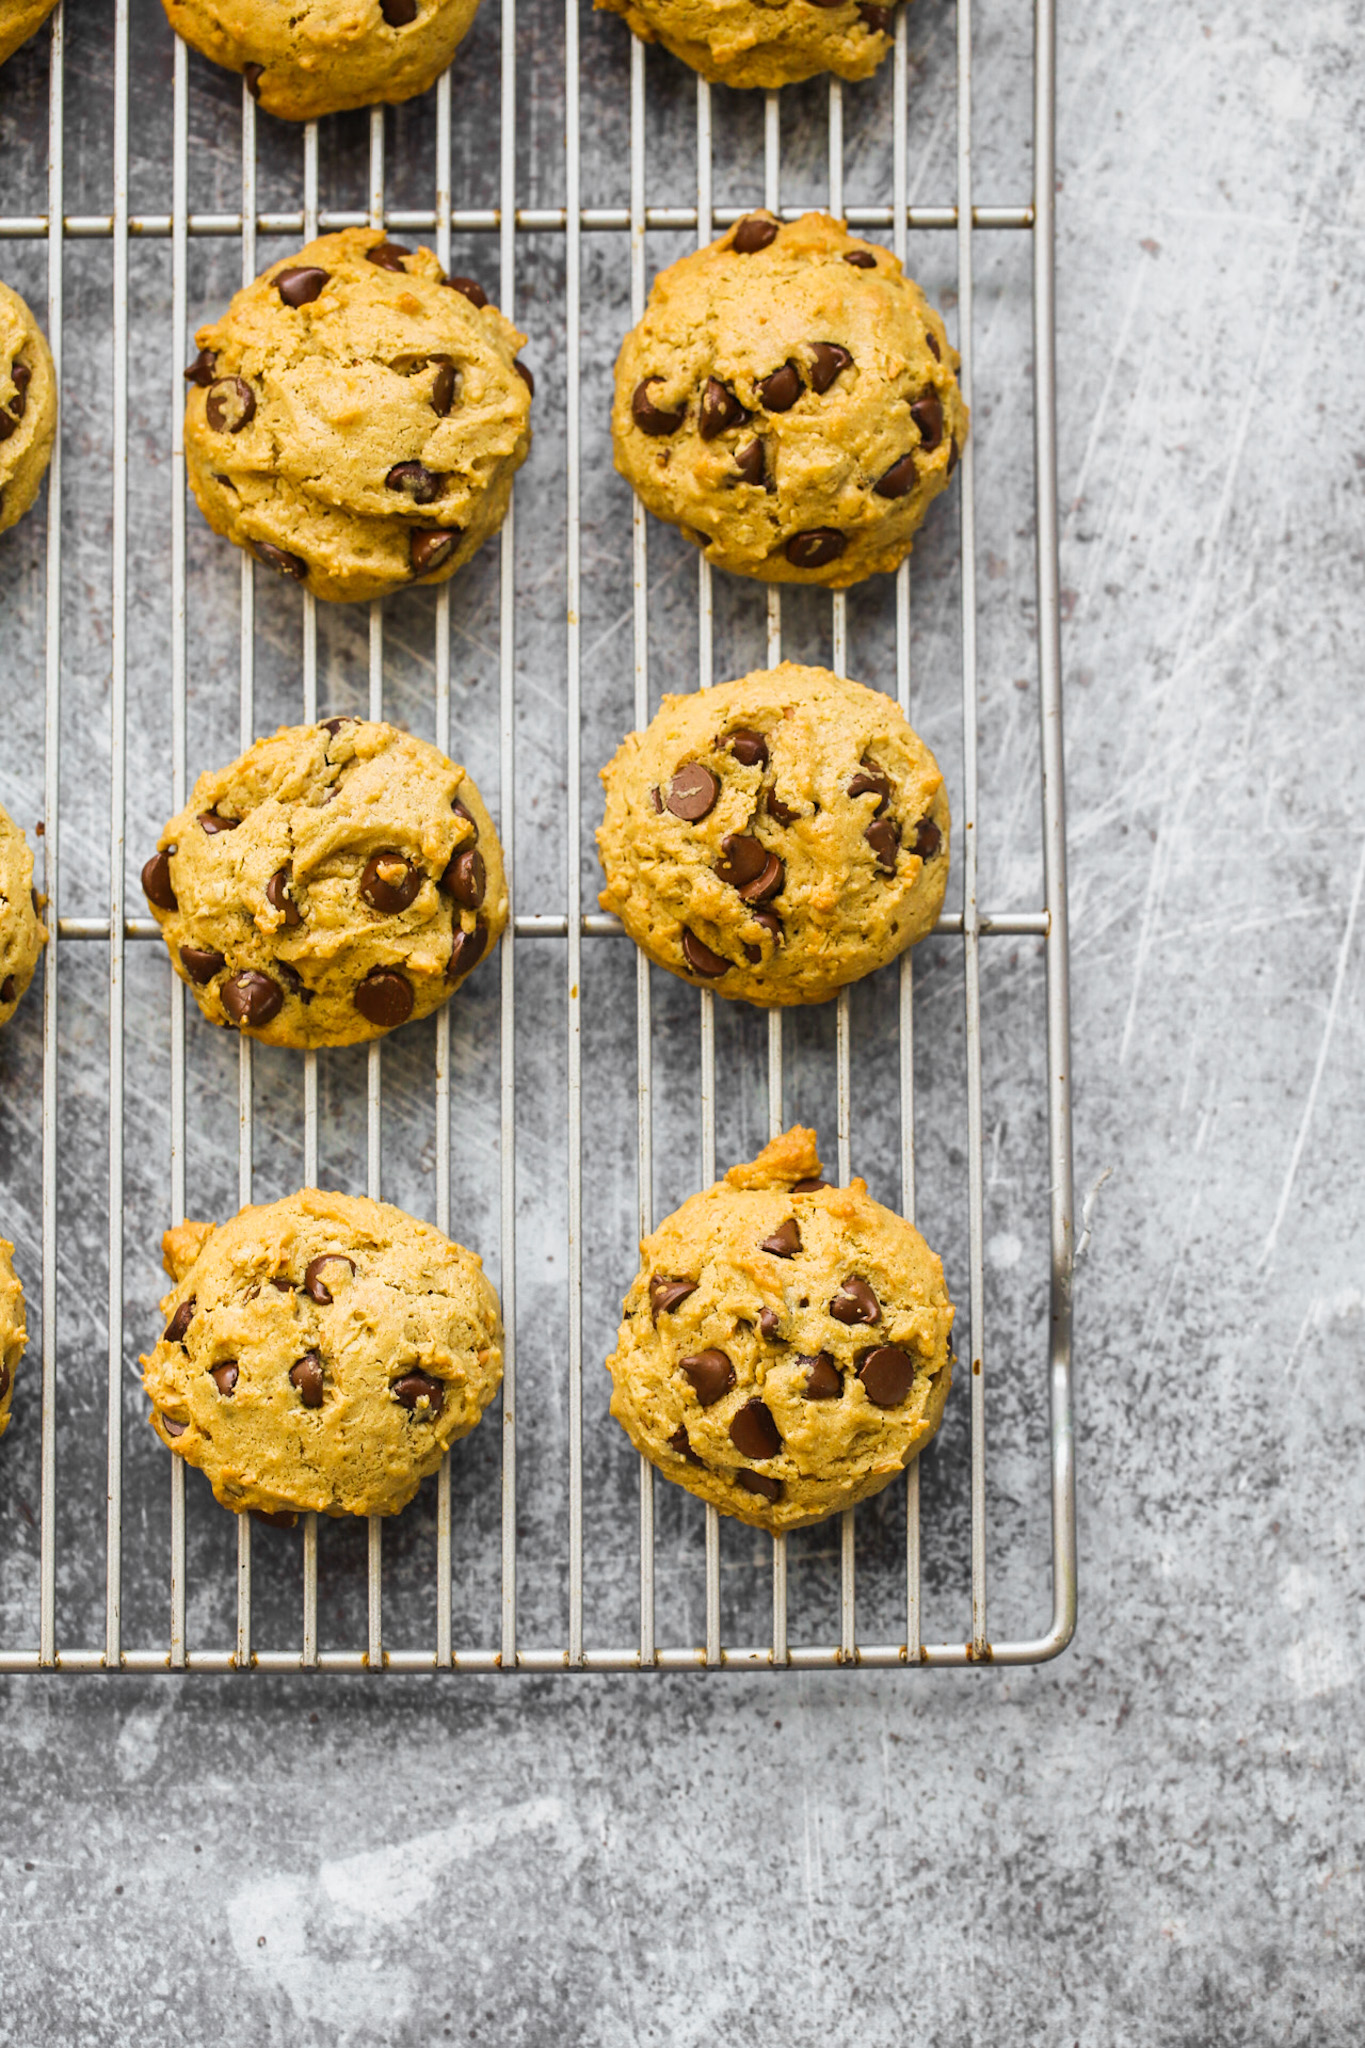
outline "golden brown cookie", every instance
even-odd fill
[[[409,99],[425,91],[444,72],[473,21],[479,0],[309,0],[308,6],[288,7],[261,0],[162,0],[171,25],[186,42],[212,60],[244,76],[249,91],[269,113],[302,122],[329,112]]]
[[[0,0],[0,64],[4,63],[17,49],[33,35],[54,9],[57,0]]]
[[[324,600],[366,600],[413,584],[444,582],[504,521],[515,473],[530,448],[531,376],[516,358],[525,341],[471,278],[447,277],[433,252],[389,243],[379,230],[355,229],[320,237],[237,293],[222,318],[196,332],[199,354],[188,370],[185,449],[188,478],[209,526]]]
[[[845,588],[876,572],[890,572],[905,558],[932,499],[946,487],[967,436],[968,416],[942,320],[890,251],[851,236],[827,213],[809,213],[786,225],[763,212],[752,214],[707,248],[677,261],[656,278],[643,319],[626,337],[617,359],[612,424],[616,465],[654,515],[682,528],[717,566],[764,581]]]
[[[709,81],[737,87],[775,88],[827,72],[852,81],[869,77],[893,46],[894,9],[864,0],[595,0],[596,7],[621,14],[635,34],[647,43],[657,41]]]
[[[25,301],[8,286],[0,283],[0,532],[12,527],[34,503],[50,461],[57,423],[57,393],[55,371],[47,341]]]
[[[631,733],[603,772],[607,806],[596,837],[607,883],[598,899],[656,964],[725,996],[769,1007],[818,1003],[894,958],[933,929],[943,902],[949,866],[949,808],[939,766],[890,698],[824,669],[787,664],[688,695],[667,696],[644,733]]]
[[[10,1020],[30,983],[49,935],[40,915],[39,899],[33,885],[33,858],[24,836],[0,805],[0,1027]]]
[[[247,1207],[224,1226],[187,1222],[163,1238],[164,1263],[175,1285],[161,1303],[165,1332],[141,1363],[154,1431],[174,1452],[205,1472],[220,1503],[235,1511],[389,1515],[404,1507],[453,1442],[470,1432],[501,1384],[502,1332],[497,1298],[477,1257],[432,1227],[383,1202],[306,1189],[270,1205]]]
[[[14,1246],[6,1240],[0,1238],[0,1438],[4,1435],[9,1425],[11,1404],[16,1373],[27,1342],[25,1304],[22,1286],[12,1262]]]
[[[922,1449],[939,1427],[951,1379],[951,1308],[939,1261],[913,1226],[871,1198],[861,1178],[840,1190],[824,1183],[813,1132],[796,1126],[715,1185],[691,1197],[641,1244],[642,1267],[626,1298],[616,1350],[607,1363],[613,1382],[611,1411],[638,1449],[670,1479],[742,1521],[777,1532],[808,1526],[882,1490]]]
[[[499,939],[507,921],[507,893],[498,835],[468,773],[429,744],[386,724],[341,716],[314,726],[283,727],[225,768],[199,776],[186,809],[168,823],[142,873],[143,888],[177,970],[208,1020],[273,1044],[305,1048],[362,1042],[437,1009]]]

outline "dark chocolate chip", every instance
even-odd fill
[[[661,1313],[671,1313],[696,1290],[697,1282],[687,1277],[671,1277],[656,1274],[650,1277],[649,1292],[652,1318],[655,1322]]]
[[[186,973],[196,985],[204,986],[226,967],[226,958],[222,952],[214,949],[203,949],[182,945],[179,950],[180,961]]]
[[[880,1319],[880,1306],[875,1294],[866,1281],[852,1274],[844,1281],[840,1293],[829,1302],[829,1313],[843,1324],[876,1324]]]
[[[764,1500],[780,1500],[782,1496],[782,1480],[773,1478],[768,1472],[751,1472],[742,1470],[735,1473],[735,1485],[743,1487],[745,1492],[761,1494]]]
[[[406,493],[418,504],[423,505],[435,502],[444,492],[448,480],[444,473],[432,471],[416,460],[396,464],[388,472],[385,479],[387,489]]]
[[[918,822],[912,844],[912,851],[922,859],[927,860],[933,858],[939,851],[942,841],[942,836],[939,828],[932,819],[925,817]]]
[[[896,867],[902,829],[894,818],[874,818],[866,829],[863,836],[874,852],[878,867],[885,873],[894,874]]]
[[[144,894],[152,906],[169,912],[174,911],[179,907],[172,885],[170,874],[170,854],[175,849],[166,849],[155,854],[144,864],[141,874],[141,882]]]
[[[9,1390],[10,1384],[10,1375],[8,1366],[0,1360],[0,1401],[2,1401]]]
[[[843,1392],[843,1380],[829,1352],[822,1351],[814,1356],[799,1356],[796,1363],[808,1368],[803,1394],[807,1400],[827,1400],[839,1398]]]
[[[910,413],[920,432],[920,445],[927,452],[933,452],[943,439],[943,414],[941,402],[936,392],[931,390],[925,392],[911,404]]]
[[[264,565],[283,575],[299,582],[306,582],[309,567],[303,558],[266,541],[254,540],[250,544],[254,555]]]
[[[475,847],[468,847],[455,854],[442,875],[441,887],[464,908],[475,911],[482,904],[486,890],[486,868],[482,857]]]
[[[386,24],[395,29],[411,24],[416,18],[418,10],[417,0],[380,0],[380,10]]]
[[[720,794],[720,781],[713,772],[700,763],[687,761],[673,775],[665,801],[669,812],[685,822],[696,823],[710,813]]]
[[[758,1327],[762,1331],[765,1344],[780,1344],[782,1340],[780,1333],[782,1326],[782,1319],[775,1308],[761,1308],[758,1313]]]
[[[195,1297],[190,1297],[178,1306],[163,1334],[163,1341],[170,1343],[182,1343],[194,1314],[196,1305]]]
[[[770,788],[765,792],[764,805],[767,813],[780,825],[789,826],[795,823],[800,813],[783,802],[774,789]]]
[[[487,306],[489,302],[486,292],[478,282],[469,277],[452,275],[442,279],[443,284],[466,297],[477,310]]]
[[[722,848],[725,858],[717,865],[716,873],[723,882],[738,889],[751,882],[764,872],[769,857],[767,849],[755,838],[742,834],[726,834],[722,841]]]
[[[795,1256],[802,1248],[799,1229],[795,1218],[786,1220],[776,1231],[762,1241],[759,1248],[777,1257],[788,1258]]]
[[[256,398],[251,385],[239,375],[213,383],[206,401],[206,417],[208,425],[215,432],[237,435],[249,424],[256,412]]]
[[[950,441],[950,451],[946,474],[950,477],[954,472],[960,458],[959,445],[954,437]]]
[[[763,486],[765,479],[765,467],[764,446],[761,439],[754,438],[735,451],[735,466],[742,481],[754,486]]]
[[[884,1346],[863,1352],[856,1372],[871,1402],[881,1408],[897,1407],[904,1401],[913,1383],[915,1372],[914,1362],[905,1350],[897,1346]]]
[[[238,1027],[262,1028],[278,1014],[283,1002],[283,991],[270,977],[256,970],[242,970],[232,976],[224,983],[220,992],[222,1003],[229,1016]]]
[[[209,1370],[209,1375],[217,1387],[220,1394],[225,1397],[232,1395],[239,1377],[239,1369],[237,1360],[228,1360]]]
[[[884,473],[874,486],[875,494],[888,499],[899,499],[913,491],[917,478],[915,453],[911,451],[900,458]]]
[[[224,816],[213,809],[197,815],[197,821],[205,835],[211,837],[237,829],[242,820]]]
[[[876,257],[871,251],[863,249],[856,249],[844,253],[842,260],[854,267],[868,269],[876,267]]]
[[[369,1022],[383,1029],[398,1027],[410,1017],[414,1004],[413,990],[407,978],[395,969],[381,967],[371,970],[357,986],[353,996],[354,1005]]]
[[[662,815],[664,807],[662,794],[658,786],[654,784],[650,791],[650,797],[653,808],[656,814]]]
[[[450,808],[452,813],[469,823],[473,829],[472,834],[472,841],[477,841],[479,835],[477,824],[472,814],[457,796],[451,800]]]
[[[768,902],[782,890],[785,882],[785,865],[775,853],[769,853],[762,870],[755,878],[741,886],[738,892],[745,903],[760,904]]]
[[[700,1405],[705,1409],[719,1400],[735,1385],[735,1373],[729,1357],[720,1349],[707,1349],[679,1360],[679,1368],[692,1385]]]
[[[17,989],[17,981],[15,975],[6,975],[0,986],[0,1003],[9,1004],[15,1000]]]
[[[298,1518],[297,1513],[292,1510],[271,1511],[253,1508],[249,1511],[252,1521],[265,1526],[280,1529],[291,1529],[296,1526]]]
[[[407,909],[419,892],[424,878],[421,869],[408,862],[403,855],[395,851],[381,851],[367,862],[360,879],[359,892],[372,909],[383,914],[396,914]]]
[[[322,728],[334,737],[348,724],[361,722],[351,715],[342,715],[322,722]]]
[[[414,575],[420,578],[443,566],[458,547],[462,531],[458,528],[437,528],[433,529],[414,529],[410,539],[410,558]]]
[[[184,1434],[189,1426],[188,1422],[179,1421],[161,1413],[160,1418],[163,1428],[169,1437],[178,1438]]]
[[[324,1376],[322,1358],[316,1349],[304,1353],[291,1368],[289,1376],[291,1383],[299,1393],[303,1406],[314,1409],[322,1407],[324,1396]]]
[[[794,1183],[791,1191],[795,1194],[807,1194],[826,1189],[832,1184],[820,1177],[809,1177]]]
[[[745,254],[757,253],[770,245],[774,240],[778,232],[779,223],[763,214],[753,214],[739,223],[734,232],[731,245],[735,252]]]
[[[215,351],[207,349],[200,349],[194,360],[183,372],[185,381],[206,389],[215,381],[217,356]]]
[[[444,1408],[445,1388],[442,1381],[422,1371],[412,1371],[391,1383],[391,1391],[401,1405],[420,1420],[435,1420]]]
[[[277,957],[274,962],[275,970],[285,984],[286,988],[306,1005],[311,1003],[316,993],[306,986],[296,968],[290,963]]]
[[[886,809],[892,794],[892,788],[889,778],[875,761],[864,755],[861,761],[860,771],[854,775],[847,788],[847,795],[852,799],[867,793],[873,793],[879,798],[873,814],[875,818],[880,817]]]
[[[753,912],[755,919],[768,933],[774,945],[781,939],[783,930],[780,918],[776,912],[767,908],[760,908]]]
[[[813,362],[810,373],[811,388],[818,394],[824,395],[843,370],[851,365],[853,358],[848,350],[838,345],[822,342],[813,345]]]
[[[312,1300],[321,1305],[328,1305],[334,1300],[331,1292],[321,1277],[323,1269],[330,1264],[345,1263],[353,1276],[356,1271],[354,1261],[347,1255],[333,1252],[320,1255],[309,1262],[305,1270],[303,1288]]]
[[[264,67],[258,62],[248,62],[243,65],[243,76],[246,87],[251,96],[255,101],[260,99],[260,80],[263,74]]]
[[[816,569],[827,565],[835,560],[843,553],[847,543],[845,535],[835,529],[817,528],[798,533],[789,538],[784,551],[789,562],[799,569]]]
[[[289,892],[292,881],[292,863],[287,863],[272,875],[266,885],[265,891],[266,899],[274,909],[282,914],[285,928],[294,928],[302,923],[302,914]]]
[[[744,1456],[759,1461],[768,1459],[778,1454],[782,1447],[782,1439],[772,1414],[761,1399],[751,1398],[736,1412],[729,1426],[730,1439]]]
[[[451,950],[446,979],[454,982],[470,971],[484,952],[487,940],[487,927],[479,920],[472,931],[466,931],[458,927],[453,930]]]
[[[433,411],[440,417],[447,417],[452,410],[456,391],[456,367],[450,358],[437,359],[437,373],[433,383],[430,401]]]
[[[390,272],[401,273],[406,269],[404,259],[411,255],[411,250],[402,245],[395,244],[385,240],[366,251],[366,258],[373,264]]]
[[[705,978],[718,978],[728,971],[730,963],[707,947],[690,929],[684,928],[682,939],[682,949],[686,963],[692,971]]]
[[[632,418],[636,426],[647,435],[660,436],[671,434],[679,430],[684,422],[686,410],[670,411],[657,407],[650,401],[649,392],[651,384],[664,381],[658,377],[647,377],[637,386],[631,401]]]
[[[870,0],[860,0],[858,12],[861,19],[873,33],[889,35],[892,33],[892,16],[890,8],[874,4],[870,4]]]
[[[317,266],[291,266],[277,274],[273,281],[284,304],[296,309],[317,299],[329,280],[329,272]]]
[[[679,1426],[668,1439],[669,1446],[675,1453],[694,1465],[703,1466],[704,1462],[691,1448],[687,1430],[684,1424]]]
[[[704,385],[699,407],[698,430],[703,440],[710,441],[727,429],[745,419],[747,414],[734,392],[714,377],[709,377]]]
[[[803,385],[799,370],[795,363],[790,360],[758,382],[758,392],[765,408],[771,412],[782,413],[790,409],[802,395]]]
[[[769,759],[768,742],[763,734],[752,729],[740,728],[726,735],[725,744],[737,761],[746,766],[766,766]]]
[[[941,360],[941,351],[939,343],[932,330],[926,328],[925,337],[926,343],[935,360]]]
[[[292,1294],[293,1289],[292,1282],[285,1276],[273,1276],[269,1284],[273,1289],[283,1294]]]
[[[513,362],[513,368],[526,384],[530,396],[534,399],[535,391],[535,382],[533,374],[529,367],[518,359]]]

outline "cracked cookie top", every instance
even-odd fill
[[[738,87],[774,88],[828,71],[851,81],[869,77],[893,46],[894,6],[874,4],[874,0],[595,0],[596,7],[621,14],[638,37],[647,42],[657,41],[708,80]]]

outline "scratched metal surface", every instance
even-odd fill
[[[1361,1640],[1353,1597],[1362,1439],[1360,880],[1365,872],[1358,728],[1359,98],[1346,64],[1362,9],[1068,7],[1061,14],[1060,358],[1080,1187],[1092,1190],[1080,1272],[1082,1632],[1067,1658],[1044,1672],[627,1681],[5,1681],[0,2035],[24,2042],[541,2043],[1016,2039],[1170,2044],[1354,2041],[1362,1960],[1358,1804]],[[64,909],[98,911],[107,829],[109,249],[93,244],[68,265]],[[67,948],[64,993],[63,1463],[87,1526],[103,1460],[104,1016],[99,948]],[[545,1395],[522,1491],[525,1626],[563,1625],[554,1413],[561,1048],[549,1031],[519,1050],[524,1143],[544,1141],[544,1179],[523,1174],[519,1290],[530,1383]],[[987,602],[982,894],[1025,901],[1037,852],[1031,819],[1010,809],[1030,765],[1027,491],[996,469],[979,523]],[[1036,1326],[1045,1242],[1038,1171],[1038,971],[1026,945],[996,957],[989,1302],[1002,1357]],[[136,250],[130,837],[164,812],[164,628],[160,618],[169,270],[163,252]],[[560,455],[544,434],[519,486],[521,899],[551,906],[563,886],[557,825]],[[134,1351],[164,1212],[164,966],[132,949],[126,1303]],[[4,783],[0,795],[30,827],[40,806],[42,532],[32,519],[0,541]],[[631,1152],[608,1083],[630,968],[607,947],[588,1151],[601,1230],[589,1265],[588,1396],[631,1232]],[[629,718],[628,569],[619,490],[586,429],[585,534],[596,676],[583,750],[595,762]],[[1021,1384],[1002,1374],[992,1510],[998,1600],[1026,1609],[1038,1586],[1041,1424]],[[229,752],[235,740],[235,580],[191,526],[198,608],[191,762]],[[978,191],[1013,198],[1027,111],[1016,9],[983,9]],[[32,1255],[39,1042],[32,1003],[0,1041],[5,1229]],[[101,8],[73,8],[71,210],[107,205],[108,32]],[[165,1485],[129,1394],[128,1637],[164,1628]],[[1026,395],[1026,254],[986,245],[978,334],[1003,438]],[[556,204],[560,177],[558,15],[526,8],[523,194]],[[944,191],[951,171],[949,10],[915,6],[915,197]],[[474,770],[492,781],[493,562],[471,570],[460,598],[458,727]],[[191,1194],[228,1207],[235,1193],[233,1049],[198,1033]],[[951,621],[934,615],[935,575],[952,573],[946,526],[916,552],[919,718],[953,773]],[[30,48],[0,74],[6,212],[42,203],[45,59]],[[634,1475],[605,1434],[592,1437],[594,1596],[604,1625],[630,1610],[629,1569],[613,1562],[612,1528],[634,1512]],[[456,193],[490,201],[497,24],[481,18],[462,69]],[[950,1430],[925,1477],[928,1598],[961,1603],[963,1438]],[[614,20],[586,21],[603,200],[622,201],[625,35]],[[164,140],[167,46],[154,8],[139,14],[134,204],[151,205]],[[0,1604],[30,1599],[33,1445],[18,1422],[6,1443]],[[961,1263],[950,1128],[930,1064],[921,1078],[925,1228]],[[626,302],[625,238],[589,245],[588,394],[604,389]],[[236,176],[235,106],[227,81],[194,66],[197,179],[229,196]],[[191,1502],[192,1628],[230,1628],[230,1552],[203,1502]],[[561,260],[549,237],[522,258],[522,322],[553,393]],[[762,1137],[762,1035],[736,1024],[721,1156]],[[659,1145],[661,1203],[695,1178],[695,1085],[680,1060]],[[259,1190],[299,1175],[288,1078],[262,1080]],[[691,177],[690,88],[658,53],[649,62],[652,129]],[[925,950],[918,1042],[952,1049],[956,956],[939,940]],[[325,1150],[340,1175],[363,1172],[363,1069],[325,1099]],[[823,112],[794,94],[784,170],[793,196],[823,197]],[[94,1637],[102,1615],[75,1505],[60,1596],[65,1628]],[[258,681],[260,723],[295,714],[294,630],[283,609]],[[360,1626],[364,1544],[328,1530],[332,1630]],[[363,701],[363,626],[326,619],[324,671],[337,704]],[[815,1021],[791,1063],[791,1105],[825,1115],[830,1029]],[[430,1052],[386,1060],[386,1110],[417,1123]],[[472,1154],[484,1158],[497,1128],[473,1053],[458,1078]],[[364,199],[364,124],[339,124],[324,172]],[[427,682],[415,651],[386,677],[393,714],[424,723]],[[848,93],[850,198],[885,171]],[[423,1210],[431,1163],[399,1147],[384,1192]],[[231,286],[235,248],[195,248],[194,304]],[[761,1598],[760,1559],[728,1550],[726,1597],[738,1617]],[[524,1014],[557,1001],[560,962],[526,947]],[[288,1578],[257,1545],[261,1626],[284,1628]],[[738,194],[759,147],[757,110],[728,99]],[[460,1234],[492,1237],[495,1181],[471,1172]],[[654,537],[662,649],[685,557]],[[737,662],[761,653],[761,624],[738,597],[721,628]],[[494,1451],[470,1439],[469,1513],[493,1506]],[[874,1087],[855,1110],[855,1149],[883,1177]],[[429,145],[419,109],[389,139],[392,176]],[[4,275],[41,298],[42,249],[3,250]],[[854,673],[884,658],[884,615],[854,628]],[[421,596],[394,610],[400,650],[431,631]],[[833,1599],[834,1553],[812,1543],[807,1594]],[[473,1567],[461,1587],[471,1619],[488,1610],[496,1581]],[[950,251],[912,253],[931,287],[950,278]]]

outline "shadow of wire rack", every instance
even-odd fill
[[[68,1],[51,18],[45,211],[14,212],[13,153],[0,196],[7,273],[26,259],[62,376],[66,467],[82,461],[79,494],[52,463],[44,548],[11,597],[31,600],[33,798],[43,821],[41,884],[59,915],[42,985],[7,1034],[6,1224],[18,1240],[36,1339],[20,1381],[1,1503],[0,1671],[751,1669],[1043,1662],[1066,1646],[1076,1617],[1069,1294],[1073,1239],[1056,489],[1053,263],[1054,26],[1052,0],[1036,0],[1027,119],[1033,198],[1007,207],[974,204],[972,0],[929,20],[917,54],[899,9],[893,58],[862,87],[821,80],[779,96],[715,91],[602,16],[521,1],[536,38],[517,53],[518,0],[489,0],[452,77],[411,107],[289,129],[172,37],[154,0],[117,0],[111,20]],[[794,214],[793,186],[934,274],[955,319],[975,428],[950,495],[909,567],[845,596],[739,587],[646,517],[611,474],[604,408],[615,339],[643,307],[649,271],[761,203]],[[452,585],[372,608],[318,608],[188,522],[180,444],[181,372],[196,321],[301,236],[366,222],[432,237],[439,256],[496,251],[501,306],[530,327],[538,441],[502,537]],[[656,1481],[609,1422],[599,1369],[640,1232],[718,1166],[796,1119],[832,1121],[841,1183],[858,1157],[884,1200],[924,1216],[958,1302],[959,1381],[940,1440],[894,1489],[828,1528],[769,1542]],[[760,1017],[650,971],[591,901],[583,780],[657,699],[786,653],[851,671],[895,694],[943,759],[953,795],[956,903],[919,951],[818,1012]],[[155,1242],[165,1223],[313,1184],[322,1177],[403,1202],[482,1250],[503,1295],[509,1345],[502,1400],[399,1521],[275,1532],[223,1514],[145,1432],[135,1353],[156,1329]],[[515,938],[438,1019],[367,1050],[292,1058],[209,1032],[186,1007],[129,880],[190,775],[267,727],[343,707],[411,724],[476,768],[516,871]],[[980,910],[984,692],[976,524],[999,499],[1016,538],[987,560],[1027,624],[991,648],[993,668],[1028,642],[1038,722],[1026,737],[1009,698],[998,769],[1012,845],[1037,815],[1025,909]],[[992,1112],[982,974],[992,948],[1037,962],[1033,1024],[1004,1002],[1006,1116]],[[1023,270],[992,272],[990,329],[1011,366],[1001,394],[974,383],[973,283],[983,237],[1028,251]],[[1008,1482],[997,1499],[987,1463],[986,1292],[1032,1253],[1041,1279],[1004,1297],[1011,1358],[990,1384]],[[1051,1580],[1043,1632],[991,1638],[987,1564],[1027,1603]],[[80,213],[90,138],[104,91],[109,210]],[[950,179],[951,204],[910,204],[912,143],[921,175]],[[90,356],[111,345],[108,396],[88,392]],[[555,145],[528,159],[525,133],[549,109]],[[652,204],[650,143],[667,166],[668,205]],[[585,206],[585,166],[625,204]],[[1015,1168],[1008,1126],[1031,1131],[1036,1158]],[[559,203],[517,206],[526,178]],[[532,913],[525,874],[559,906]],[[92,533],[93,476],[111,485]],[[1020,442],[1031,398],[1032,476]]]

